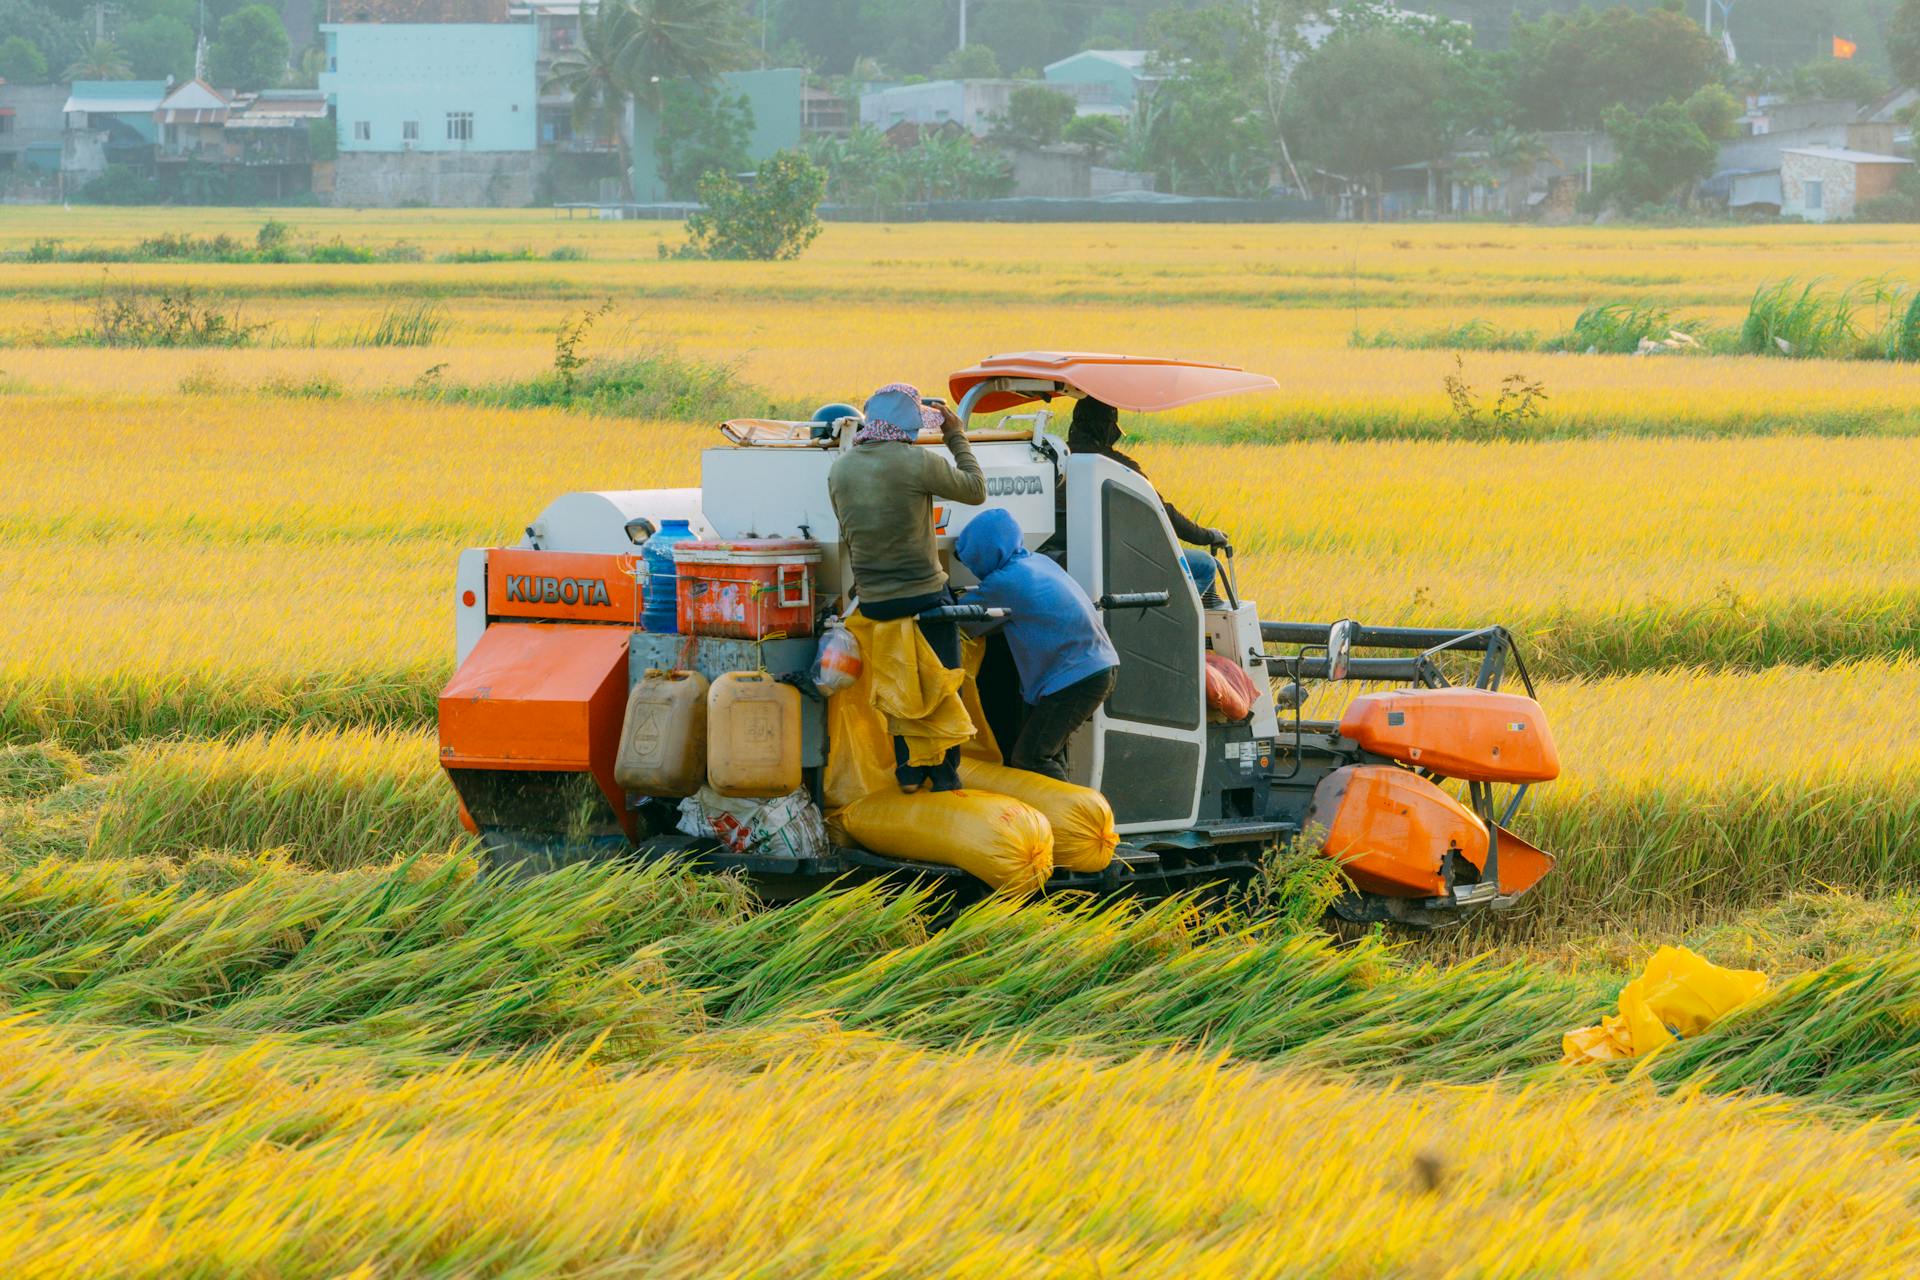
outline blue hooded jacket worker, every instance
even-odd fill
[[[1011,766],[1066,781],[1064,754],[1069,738],[1111,695],[1117,682],[1118,656],[1087,594],[1066,572],[1049,558],[1032,554],[1022,544],[1018,524],[1005,509],[993,508],[979,514],[962,529],[955,542],[955,555],[980,581],[965,602],[1010,611],[1004,631],[1030,713],[1007,758]]]

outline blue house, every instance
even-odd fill
[[[334,107],[340,152],[532,152],[536,144],[536,51],[533,24],[502,22],[395,23],[326,23],[321,26],[328,62],[318,82]]]
[[[770,68],[723,73],[717,79],[715,90],[722,95],[745,99],[753,121],[746,148],[748,159],[757,164],[779,151],[797,148],[802,141],[804,104],[807,91],[805,70],[798,68]],[[634,190],[642,203],[667,199],[666,185],[659,171],[656,148],[660,124],[649,109],[636,105],[632,121]]]
[[[154,162],[158,128],[156,112],[169,89],[169,80],[133,81],[78,80],[71,84],[64,107],[66,134],[61,167],[72,181],[83,182],[101,173],[109,164],[151,169]]]
[[[1131,115],[1134,110],[1143,86],[1149,82],[1145,69],[1149,53],[1139,50],[1086,50],[1048,65],[1042,70],[1046,84],[1074,96],[1081,114]]]
[[[524,206],[532,201],[538,126],[536,25],[511,14],[507,0],[334,0],[328,21],[319,26],[328,62],[318,82],[334,113],[338,151],[331,178],[334,203],[351,205]],[[316,190],[324,190],[324,181],[316,174]]]

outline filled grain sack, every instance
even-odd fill
[[[1079,872],[1101,872],[1111,863],[1118,840],[1111,805],[1099,792],[1040,774],[963,756],[959,772],[964,788],[1009,796],[1035,808],[1047,818],[1053,834],[1053,863],[1057,868]]]
[[[840,844],[852,844],[889,857],[958,867],[1000,891],[1016,894],[1032,893],[1043,886],[1053,870],[1053,833],[1046,817],[1035,808],[1009,796],[972,790],[902,794],[896,787],[875,792],[829,815],[829,827]]]

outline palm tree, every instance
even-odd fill
[[[633,10],[624,0],[604,0],[599,6],[582,9],[580,34],[574,54],[554,62],[541,92],[568,94],[572,99],[572,118],[575,129],[589,131],[601,144],[611,140],[617,149],[623,200],[633,200],[630,147],[626,132],[627,107],[630,100],[624,53],[630,35]]]
[[[64,70],[63,77],[68,80],[118,80],[131,78],[132,70],[126,58],[112,41],[103,39],[93,43],[90,48]]]
[[[630,0],[633,15],[626,54],[630,83],[637,99],[657,112],[661,102],[661,85],[670,80],[687,79],[706,84],[723,72],[745,65],[749,52],[741,33],[741,8],[736,0]]]
[[[658,115],[665,81],[682,78],[705,82],[745,61],[746,46],[739,34],[740,11],[734,0],[604,0],[583,12],[579,44],[576,54],[555,63],[542,90],[571,95],[575,127],[590,130],[603,142],[611,140],[616,147],[623,200],[633,200],[631,141],[627,129],[629,103],[637,100]]]

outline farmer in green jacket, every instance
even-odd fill
[[[986,483],[957,416],[948,407],[925,405],[916,387],[896,382],[873,393],[864,406],[864,424],[829,472],[828,487],[862,614],[876,621],[899,620],[954,601],[938,557],[933,509],[936,498],[974,506],[986,500]],[[913,789],[929,779],[936,791],[959,789],[957,747],[939,765],[926,768],[908,766],[904,741],[895,737],[896,775],[903,788]],[[959,632],[955,622],[920,623],[922,633],[941,662],[951,670],[961,665]],[[951,463],[937,450],[914,443],[922,428],[941,430]]]

